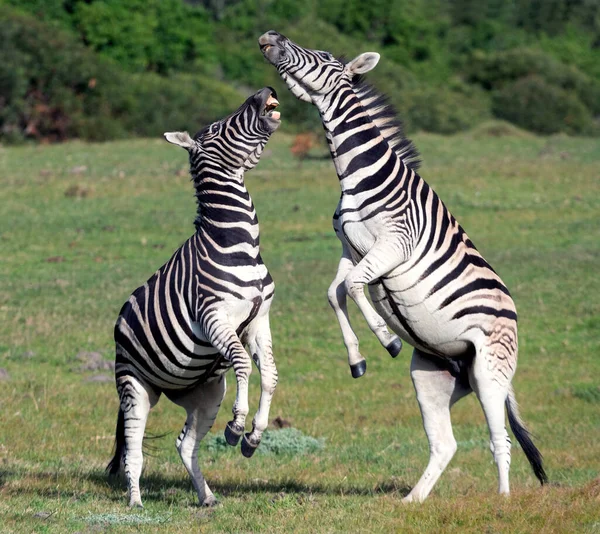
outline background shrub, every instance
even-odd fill
[[[600,102],[600,3],[587,0],[519,0],[511,3],[492,0],[374,0],[366,4],[358,0],[323,0],[300,3],[290,0],[0,0],[0,141],[17,141],[30,138],[50,141],[79,137],[96,140],[135,135],[152,135],[175,123],[191,130],[235,108],[245,96],[266,85],[283,88],[278,74],[259,54],[256,37],[272,27],[304,45],[352,58],[364,51],[379,51],[383,58],[368,78],[403,114],[407,129],[448,133],[471,128],[490,117],[502,118],[538,133],[557,131],[588,135],[599,132]],[[285,130],[321,130],[317,110],[298,101],[285,90],[279,90]],[[522,102],[529,102],[536,116],[523,117],[528,111]],[[548,96],[543,105],[535,99]],[[534,84],[542,91],[536,98]]]
[[[31,17],[0,6],[0,19],[4,20],[0,27],[0,131],[4,141],[18,141],[30,138],[39,140],[54,141],[77,137],[97,141],[124,137],[128,135],[159,136],[167,129],[197,129],[209,122],[229,113],[240,105],[245,95],[223,82],[198,75],[176,74],[169,78],[150,72],[135,74],[121,70],[114,61],[98,56],[78,42],[75,37],[50,25],[36,21]]]
[[[401,100],[398,104],[401,114],[406,125],[409,130],[423,130],[445,134],[449,134],[468,129],[490,118],[489,99],[483,91],[459,85],[459,88],[445,87],[432,88],[426,87],[410,90],[401,94]]]
[[[539,76],[531,75],[509,84],[494,94],[493,101],[493,109],[496,116],[509,121],[524,128],[544,134],[563,132],[571,134],[591,134],[596,133],[589,111],[576,95],[549,83]]]

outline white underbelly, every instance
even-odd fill
[[[406,342],[422,350],[438,352],[448,356],[463,354],[470,346],[469,340],[461,335],[463,329],[461,321],[449,321],[445,314],[430,310],[423,302],[407,301],[401,293],[390,294],[385,291],[382,283],[374,285],[369,285],[369,290],[375,308],[394,332]],[[389,302],[393,297],[393,305]]]

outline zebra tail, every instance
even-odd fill
[[[511,384],[505,404],[507,409],[509,423],[512,431],[523,450],[533,470],[535,475],[539,480],[542,485],[548,482],[547,476],[543,466],[543,457],[532,441],[531,436],[524,423],[521,419],[518,410],[518,406],[513,389]]]
[[[125,428],[124,413],[121,408],[119,408],[116,429],[116,433],[114,450],[115,450],[113,458],[109,463],[106,469],[109,475],[115,475],[119,473],[123,456],[125,451]]]

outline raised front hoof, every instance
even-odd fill
[[[402,341],[398,338],[397,338],[389,344],[386,348],[388,352],[392,358],[396,358],[401,351],[402,349]]]
[[[258,446],[260,442],[254,443],[250,438],[250,434],[248,433],[243,436],[241,447],[241,451],[243,456],[247,458],[252,457]]]
[[[363,360],[359,362],[350,366],[351,372],[353,378],[359,378],[365,374],[366,370],[366,360]]]
[[[228,422],[224,431],[224,435],[227,443],[231,446],[236,446],[238,443],[243,433],[243,428],[241,428],[236,424],[232,421]]]

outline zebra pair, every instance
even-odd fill
[[[244,183],[244,173],[256,165],[269,138],[279,125],[276,92],[268,86],[252,96],[233,114],[204,128],[191,138],[186,131],[165,133],[166,140],[188,150],[192,178],[196,191],[198,213],[195,221],[196,231],[144,285],[136,289],[121,309],[114,331],[116,346],[115,376],[120,402],[116,431],[116,451],[107,469],[114,475],[123,465],[127,481],[130,506],[142,506],[139,482],[143,463],[142,444],[148,414],[162,393],[187,411],[187,420],[175,444],[193,483],[201,505],[211,506],[217,502],[199,469],[197,459],[199,443],[213,425],[226,389],[225,371],[233,368],[237,384],[237,394],[233,409],[233,420],[227,424],[225,435],[229,445],[236,445],[243,433],[248,412],[248,382],[253,360],[261,373],[261,395],[251,431],[242,437],[241,452],[248,457],[253,454],[267,425],[270,405],[278,377],[273,355],[269,319],[269,311],[274,293],[274,283],[259,253],[259,226],[253,203]]]
[[[264,55],[275,66],[295,97],[317,105],[343,192],[332,222],[342,245],[342,257],[328,296],[341,327],[353,377],[361,377],[367,368],[348,318],[346,295],[356,303],[374,334],[394,358],[402,348],[401,338],[415,346],[410,369],[430,446],[430,461],[421,479],[403,501],[424,501],[457,449],[449,416],[451,405],[474,390],[482,406],[490,431],[490,445],[499,472],[499,493],[509,493],[510,441],[505,426],[504,403],[512,429],[541,483],[547,481],[540,456],[519,416],[511,381],[516,368],[517,346],[516,308],[505,285],[484,259],[433,190],[417,175],[418,155],[383,97],[355,79],[375,67],[380,55],[368,52],[345,64],[326,52],[304,49],[272,30],[258,40]],[[228,442],[235,445],[243,432],[247,408],[247,384],[251,363],[242,343],[246,343],[261,373],[262,394],[252,430],[242,441],[242,452],[249,456],[254,451],[266,426],[270,401],[277,381],[267,315],[274,287],[258,251],[258,227],[252,203],[243,183],[243,172],[255,165],[279,117],[269,110],[270,87],[254,95],[235,114],[201,131],[194,139],[183,133],[165,134],[168,140],[188,149],[198,200],[197,233],[142,287],[138,289],[124,306],[115,329],[117,386],[121,400],[117,429],[117,450],[109,468],[115,473],[123,459],[129,486],[130,505],[140,505],[139,480],[142,463],[141,445],[147,414],[162,392],[186,409],[188,418],[176,445],[203,505],[216,503],[196,463],[199,442],[212,426],[225,390],[224,372],[233,365],[238,387],[233,419],[225,429]],[[367,283],[374,310],[363,291]]]
[[[385,98],[360,80],[360,76],[376,67],[380,57],[378,53],[364,53],[347,63],[333,57],[329,52],[305,49],[273,30],[259,37],[259,45],[265,58],[274,65],[292,93],[300,100],[314,104],[320,113],[331,155],[340,181],[341,197],[333,217],[333,227],[342,244],[342,256],[328,295],[342,331],[352,374],[356,379],[364,374],[366,366],[350,323],[346,303],[347,295],[355,302],[373,333],[394,358],[401,350],[401,338],[414,346],[411,374],[430,447],[430,459],[422,478],[403,501],[424,501],[457,449],[449,416],[452,405],[474,390],[485,414],[490,434],[490,446],[498,471],[500,493],[509,494],[510,440],[505,427],[505,404],[510,426],[542,485],[547,479],[539,452],[519,416],[511,381],[517,367],[517,311],[507,288],[433,190],[418,174],[418,155]],[[367,284],[373,307],[363,291]]]

